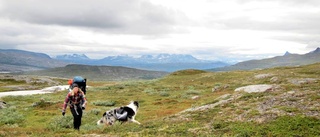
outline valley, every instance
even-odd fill
[[[5,108],[1,109],[0,136],[66,136],[76,136],[80,135],[91,136],[204,136],[316,136],[320,134],[319,111],[320,94],[319,87],[319,81],[320,63],[310,65],[291,67],[281,67],[266,69],[246,71],[211,72],[193,69],[177,71],[156,79],[128,81],[100,81],[88,80],[88,86],[87,97],[89,102],[83,117],[83,122],[80,132],[72,130],[72,118],[69,109],[65,117],[61,117],[61,107],[66,91],[60,91],[49,94],[45,94],[22,96],[9,96],[1,97],[0,100],[6,102]],[[122,124],[118,123],[113,126],[97,126],[96,121],[101,118],[104,111],[126,104],[133,99],[139,101],[140,107],[136,119],[143,124],[139,125],[131,123]],[[21,85],[25,87],[29,85],[35,85],[39,88],[46,87],[51,84],[55,85],[66,83],[68,79],[56,77],[45,77],[47,82],[34,82],[28,83],[24,80],[18,79],[6,75],[7,80],[1,79],[1,89],[10,85]],[[244,90],[235,91],[239,88],[251,85],[260,85],[262,84],[272,85],[272,87],[263,92],[249,93]],[[16,75],[25,79],[39,79],[43,80],[44,76],[34,76]]]

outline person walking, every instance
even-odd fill
[[[85,109],[87,102],[84,92],[79,88],[77,84],[74,84],[73,87],[72,91],[68,93],[65,99],[62,110],[62,114],[64,117],[68,103],[70,108],[70,109],[74,119],[73,121],[74,129],[79,130],[81,125],[81,120],[83,112],[84,108]]]

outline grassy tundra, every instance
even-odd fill
[[[72,129],[72,115],[69,108],[65,117],[61,116],[61,107],[67,91],[61,91],[49,94],[26,96],[9,96],[0,98],[0,100],[6,102],[6,108],[0,109],[0,136],[77,136],[81,135],[88,136],[320,136],[320,130],[320,91],[319,86],[320,64],[295,67],[284,67],[260,70],[248,71],[214,72],[209,72],[197,70],[187,70],[174,72],[162,78],[153,80],[112,82],[104,81],[89,81],[87,94],[88,104],[83,116],[82,125],[79,132]],[[118,123],[113,126],[97,126],[96,123],[104,112],[112,108],[128,104],[132,99],[140,102],[140,108],[136,118],[141,124],[128,123],[122,124]],[[18,80],[4,75],[0,80],[1,92],[8,91],[19,87],[35,89],[47,86],[66,83],[66,79],[52,78],[46,78],[45,82],[26,82],[26,80]],[[275,85],[275,88],[266,92],[257,93],[235,92],[235,88],[256,84],[268,84]],[[42,78],[24,76],[37,81]]]

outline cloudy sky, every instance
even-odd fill
[[[120,55],[138,56],[148,54],[168,53],[173,54],[190,54],[200,59],[221,60],[225,58],[236,58],[240,60],[253,59],[282,55],[287,51],[293,53],[304,54],[320,46],[320,0],[314,0],[22,0],[0,0],[0,49],[18,49],[45,53],[51,56],[74,53],[85,54],[90,58],[99,59],[107,56]]]

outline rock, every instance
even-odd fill
[[[219,105],[226,104],[230,102],[234,99],[233,97],[229,97],[230,95],[231,94],[226,94],[224,95],[223,95],[219,97],[218,98],[218,99],[222,99],[215,103],[202,106],[194,108],[190,108],[180,112],[179,114],[187,112],[198,111],[202,111],[206,110],[211,109]]]
[[[231,97],[231,94],[225,94],[217,98],[215,99],[217,100],[226,100],[226,99]]]
[[[277,77],[272,77],[270,80],[270,82],[275,83],[279,81],[279,78]]]
[[[258,105],[257,109],[259,112],[260,113],[265,113],[267,110],[272,108],[277,100],[275,97],[272,97],[263,102],[259,105]]]
[[[212,92],[213,92],[217,91],[220,87],[221,86],[216,86],[212,88]]]
[[[294,94],[296,92],[294,91],[289,91],[286,93],[290,94]]]
[[[213,92],[225,89],[229,87],[229,85],[220,86],[219,84],[219,86],[215,86],[212,88],[212,92]]]
[[[194,96],[190,99],[195,100],[201,98],[198,96]]]
[[[229,85],[224,85],[223,87],[224,89],[229,88]]]
[[[260,74],[253,76],[257,79],[262,79],[267,78],[273,76],[273,74]]]
[[[317,83],[317,79],[313,78],[303,78],[301,79],[289,79],[288,82],[290,82],[292,84],[299,86],[302,84],[304,84]]]
[[[7,102],[1,101],[0,102],[0,109],[5,108],[6,108],[6,105],[5,107],[6,103]]]
[[[236,88],[235,91],[236,92],[243,91],[249,93],[260,92],[273,91],[275,87],[274,85],[262,84],[260,85],[251,85],[243,87]]]

